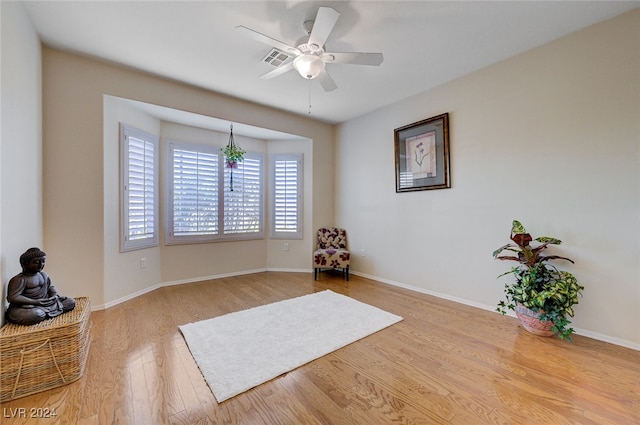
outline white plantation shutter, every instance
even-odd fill
[[[170,211],[173,224],[172,236],[190,236],[213,235],[218,234],[218,179],[219,155],[211,152],[201,152],[194,150],[181,149],[171,145],[172,184],[170,197],[172,201],[172,207]]]
[[[230,186],[231,169],[226,168],[223,155],[217,147],[170,142],[169,147],[169,194],[167,204],[166,242],[170,244],[204,242],[220,240],[251,239],[263,237],[263,160],[261,155],[247,153],[244,160],[233,171],[233,192]]]
[[[224,168],[224,235],[239,234],[262,234],[263,200],[263,161],[262,156],[246,153],[243,161],[237,163],[237,168]],[[233,187],[231,187],[231,175],[233,171]]]
[[[292,154],[288,155],[273,155],[271,167],[272,171],[271,210],[271,238],[302,239],[302,154]]]
[[[158,141],[157,137],[123,124],[121,126],[122,178],[123,182],[121,196],[123,206],[122,210],[121,229],[122,233],[121,242],[121,251],[126,251],[156,246],[158,242],[158,226],[157,215],[158,195],[157,172],[157,149]]]

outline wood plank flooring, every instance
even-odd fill
[[[126,424],[145,425],[168,424],[244,424],[248,425],[275,424],[385,425],[394,424],[552,424],[617,425],[640,424],[640,352],[579,336],[570,343],[531,335],[519,327],[515,319],[354,276],[346,283],[338,274],[322,273],[319,281],[314,281],[311,273],[268,272],[162,288],[111,308],[92,313],[92,343],[84,377],[66,386],[4,403],[1,407],[1,424]],[[178,329],[179,325],[327,289],[340,293],[404,317],[403,321],[222,403],[218,404],[204,381]],[[41,415],[49,411],[57,415],[49,418],[30,418],[32,413]]]

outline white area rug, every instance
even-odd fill
[[[400,321],[401,317],[328,290],[257,307],[185,325],[179,327],[196,362],[219,403],[293,369]]]

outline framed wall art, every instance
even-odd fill
[[[395,171],[396,185],[396,192],[451,188],[449,171],[450,165],[448,119],[448,112],[440,115],[401,127],[394,130]]]

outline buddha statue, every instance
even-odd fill
[[[22,268],[22,272],[9,280],[6,297],[9,304],[6,314],[7,322],[23,325],[32,325],[74,309],[76,304],[73,298],[62,296],[58,294],[48,275],[42,271],[46,261],[46,253],[35,247],[29,249],[19,257]]]

